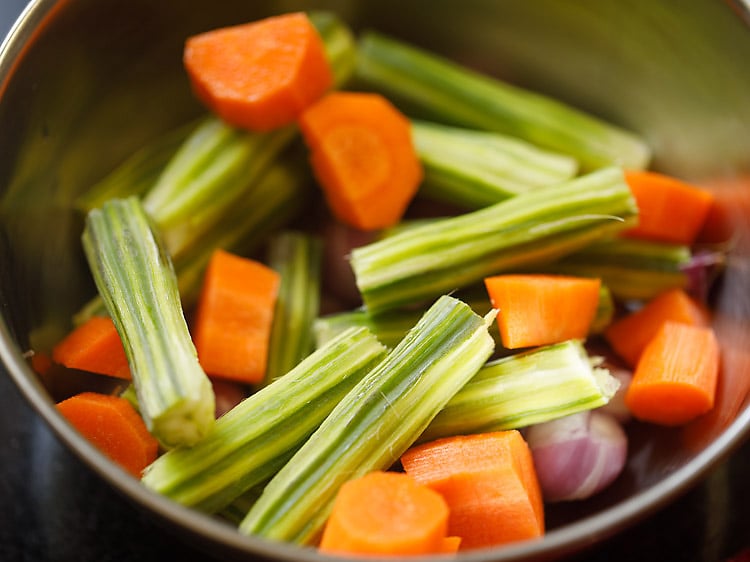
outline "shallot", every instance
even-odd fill
[[[625,464],[627,452],[627,437],[619,422],[609,414],[593,410],[571,415],[527,428],[525,435],[532,453],[539,482],[545,502],[554,502],[585,499],[599,492],[613,482],[622,471]]]

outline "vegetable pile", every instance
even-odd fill
[[[183,61],[196,97],[209,110],[201,119],[155,139],[77,200],[86,218],[82,242],[98,293],[71,319],[71,329],[50,352],[59,378],[81,371],[112,382],[109,393],[81,389],[58,403],[59,412],[114,461],[153,491],[235,525],[241,533],[342,554],[385,555],[454,553],[539,538],[545,533],[545,504],[581,500],[614,485],[627,462],[628,424],[684,425],[713,409],[722,353],[713,330],[705,275],[699,291],[688,272],[698,267],[716,273],[723,255],[714,248],[710,261],[698,249],[714,199],[711,191],[649,169],[650,149],[642,138],[560,102],[507,84],[378,32],[355,34],[332,13],[284,14],[187,38]]]

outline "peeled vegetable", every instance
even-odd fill
[[[624,467],[627,453],[627,437],[618,421],[610,415],[594,410],[579,413],[532,426],[526,431],[526,439],[531,449],[538,478],[545,502],[553,502],[586,499],[602,490],[615,480]]]

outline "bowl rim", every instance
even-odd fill
[[[172,501],[148,489],[135,478],[111,461],[74,429],[59,413],[46,390],[27,362],[27,353],[19,348],[13,337],[4,317],[0,317],[0,356],[3,371],[8,374],[28,403],[64,445],[87,466],[128,501],[146,510],[164,523],[192,536],[204,544],[219,545],[236,553],[259,555],[273,559],[304,562],[331,561],[330,557],[313,550],[239,534],[235,527]],[[670,474],[642,491],[601,511],[547,532],[542,539],[458,554],[460,560],[482,562],[506,560],[516,561],[537,559],[541,556],[558,557],[581,551],[600,543],[645,518],[679,497],[707,476],[708,472],[722,462],[750,436],[750,402],[744,407],[722,433],[693,458]],[[25,45],[45,18],[62,1],[58,0],[30,0],[0,45],[0,97],[5,82]],[[729,0],[739,11],[738,15],[750,25],[750,0]]]

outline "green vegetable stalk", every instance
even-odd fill
[[[269,352],[265,380],[266,384],[288,372],[314,349],[314,343],[312,329],[313,323],[319,312],[323,246],[321,240],[306,233],[294,231],[283,231],[269,241],[268,264],[280,274],[280,283],[269,344]]]
[[[432,120],[475,129],[493,131],[517,137],[543,148],[576,157],[584,171],[615,165],[636,169],[647,167],[651,154],[649,148],[641,138],[554,99],[528,91],[476,72],[437,55],[375,32],[365,32],[360,38],[355,78],[366,86],[384,93],[410,110]]]
[[[604,368],[600,367],[601,359],[589,357],[580,340],[571,340],[501,358],[487,364],[450,400],[418,440],[424,442],[451,435],[477,433],[519,428],[602,406],[609,402],[619,386],[619,382]]]
[[[189,122],[156,137],[145,144],[127,158],[106,176],[79,196],[75,202],[76,207],[82,211],[87,212],[102,205],[106,201],[113,198],[124,198],[134,195],[142,196],[151,188],[163,169],[181,145],[196,126],[198,122]]]
[[[179,257],[174,261],[180,292],[185,307],[190,306],[195,302],[201,285],[203,274],[213,252],[217,248],[246,256],[255,251],[277,230],[287,225],[302,212],[311,195],[311,178],[303,162],[298,158],[285,155],[275,160],[247,194],[223,214],[221,224],[212,229],[195,244],[190,252]]]
[[[691,257],[690,248],[685,245],[655,242],[628,238],[616,238],[595,243],[544,267],[546,271],[564,274],[601,278],[603,283],[609,287],[613,297],[621,301],[632,300],[648,300],[667,289],[687,287],[688,281],[684,268],[690,261]]]
[[[249,192],[223,214],[221,224],[213,228],[193,244],[191,251],[173,260],[183,307],[188,308],[194,304],[198,296],[204,272],[213,251],[217,248],[244,255],[256,250],[275,230],[284,226],[297,216],[308,200],[310,177],[307,170],[297,158],[285,157],[275,160]],[[92,316],[108,314],[101,297],[97,295],[83,306],[74,316],[74,324],[79,325]]]
[[[170,258],[138,199],[132,196],[127,199],[114,199],[89,212],[82,238],[83,246],[95,283],[122,340],[130,366],[140,411],[149,430],[166,448],[194,444],[210,433],[214,423],[214,397],[211,383],[199,364],[183,313],[179,297],[176,278]]]
[[[155,184],[143,198],[144,207],[162,233],[170,253],[176,259],[187,252],[212,228],[221,223],[223,214],[245,193],[249,191],[271,163],[294,138],[296,130],[291,126],[266,133],[251,133],[229,127],[216,117],[210,115],[195,130],[170,161]]]
[[[466,286],[480,283],[487,276],[515,269],[528,268],[572,253],[596,241],[609,237],[633,224],[637,217],[637,206],[620,168],[606,168],[561,184],[539,188],[476,211],[455,217],[430,221],[421,226],[414,226],[386,238],[352,250],[351,263],[366,308],[372,314],[378,314],[391,309],[413,305]]]
[[[492,132],[454,127],[412,119],[412,134],[417,153],[423,166],[425,176],[419,194],[435,199],[458,205],[466,209],[478,209],[541,186],[563,182],[575,176],[578,166],[576,160],[571,157],[543,150],[522,140]]]
[[[254,393],[217,420],[214,431],[207,437],[193,446],[173,449],[160,457],[145,470],[142,480],[146,486],[182,504],[210,513],[226,509],[236,501],[229,513],[238,508],[246,494],[255,495],[252,490],[263,484],[275,474],[318,426],[334,407],[386,353],[384,347],[365,328],[352,328],[310,355],[288,373]]]
[[[468,305],[449,296],[442,296],[424,315],[398,346],[343,398],[321,425],[268,484],[239,527],[241,533],[306,545],[317,538],[338,488],[346,481],[373,470],[388,468],[420,435],[435,416],[451,398],[481,367],[493,351],[494,342],[486,330],[494,315],[484,319],[473,312]]]

